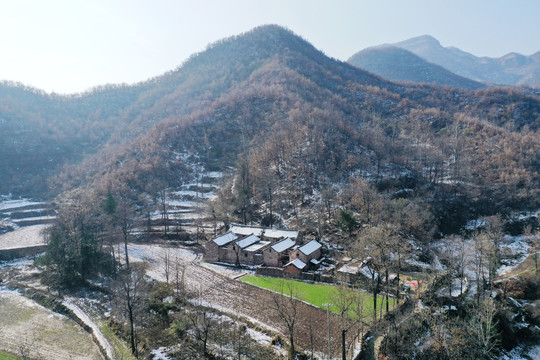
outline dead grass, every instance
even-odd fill
[[[23,349],[29,352],[32,357],[42,357],[50,359],[102,359],[98,348],[94,343],[91,336],[73,321],[64,316],[55,313],[45,308],[17,293],[2,291],[0,295],[0,342],[0,348],[10,353],[18,353]]]
[[[508,272],[501,276],[501,279],[513,277],[525,277],[538,276],[538,272],[537,274],[536,269],[534,258],[534,255],[529,255],[526,259],[517,266]],[[540,264],[540,258],[539,261]]]

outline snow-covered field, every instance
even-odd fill
[[[85,331],[73,321],[62,315],[55,313],[28,299],[17,292],[0,288],[0,349],[19,354],[23,349],[32,358],[39,358],[64,360],[73,359],[102,359],[99,349],[93,342],[91,335]]]
[[[46,205],[46,203],[42,202],[38,202],[26,199],[22,199],[18,200],[0,200],[0,211],[4,212],[7,211],[11,211],[22,208],[30,206],[41,205]],[[4,198],[6,197],[1,197]]]
[[[169,220],[174,220],[180,223],[182,228],[187,231],[193,233],[202,230],[207,231],[213,227],[205,211],[206,201],[215,199],[219,190],[219,181],[225,175],[221,172],[203,172],[201,167],[194,166],[199,170],[193,172],[199,174],[199,179],[204,179],[204,181],[200,180],[196,182],[187,183],[181,186],[180,189],[172,189],[168,191],[166,201],[168,217]],[[162,218],[161,210],[158,210],[150,215],[153,220],[158,220]]]
[[[8,249],[19,248],[43,245],[46,244],[42,233],[44,229],[46,229],[49,225],[34,225],[32,226],[19,228],[13,231],[5,233],[0,235],[0,249]]]
[[[20,248],[43,245],[45,244],[42,232],[55,217],[51,212],[50,205],[44,202],[35,201],[27,199],[12,200],[5,196],[0,196],[0,222],[2,222],[8,227],[4,228],[5,233],[0,233],[0,249],[9,249]],[[15,214],[18,215],[12,219]]]

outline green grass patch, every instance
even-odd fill
[[[293,289],[293,296],[301,300],[321,308],[327,308],[322,304],[329,303],[335,303],[339,293],[339,288],[333,285],[314,283],[308,283],[300,281],[288,279],[257,276],[243,276],[240,280],[253,285],[278,292],[289,293],[288,289]],[[363,305],[362,317],[370,320],[373,315],[373,295],[365,291],[350,289],[346,289],[349,293],[360,298]],[[385,301],[383,296],[377,296],[377,312],[383,306]],[[393,309],[395,305],[395,298],[389,298],[390,309]],[[334,305],[330,307],[331,312],[339,313],[338,307]]]
[[[99,327],[103,334],[109,341],[113,349],[113,354],[115,358],[119,359],[132,360],[137,360],[131,353],[130,349],[126,343],[120,337],[116,335],[110,327],[101,321],[96,321]]]
[[[20,357],[15,355],[2,351],[0,351],[0,360],[18,360],[23,359]]]

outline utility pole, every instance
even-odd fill
[[[331,339],[330,328],[330,324],[329,307],[334,305],[330,303],[324,303],[326,304],[322,304],[322,305],[327,307],[327,317],[328,335],[328,359],[330,360],[331,358]]]

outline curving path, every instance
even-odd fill
[[[107,359],[112,360],[114,359],[113,355],[113,351],[112,347],[109,342],[105,337],[95,322],[77,305],[71,300],[67,299],[63,301],[63,305],[64,305],[74,313],[81,321],[92,329],[92,333],[95,339],[99,345],[104,351],[106,355]]]

